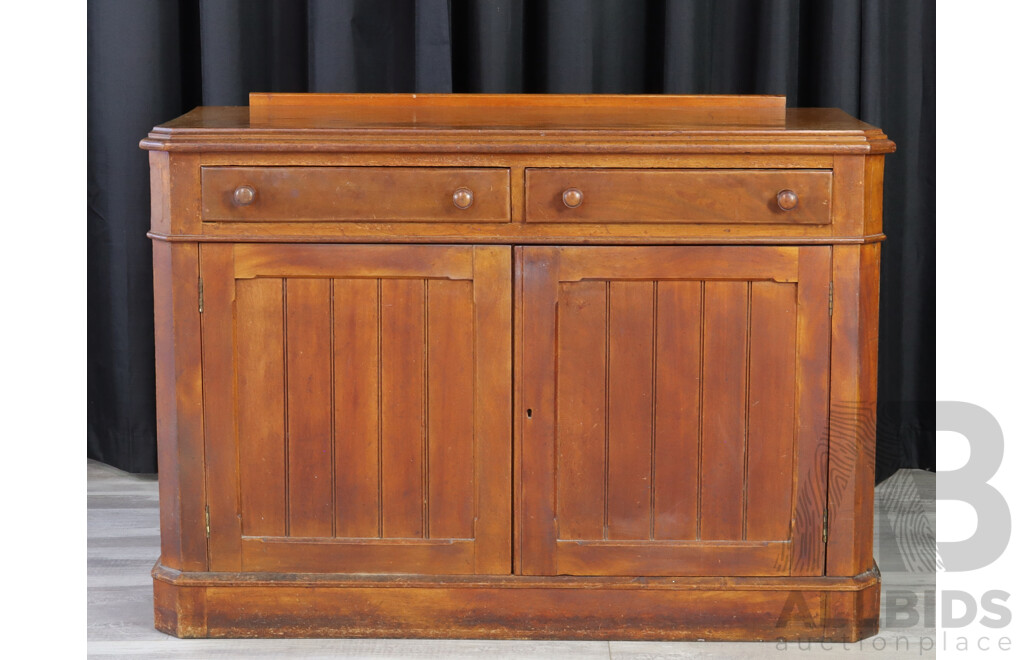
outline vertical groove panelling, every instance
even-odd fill
[[[654,286],[652,281],[616,281],[610,283],[609,350],[609,386],[608,519],[608,539],[648,539],[650,534],[650,488],[652,421],[650,412],[652,396],[653,311],[652,306]]]
[[[377,322],[376,331],[377,381],[376,401],[377,419],[376,417],[377,439],[376,445],[377,453],[377,499],[377,538],[383,538],[383,406],[383,383],[382,344],[383,333],[382,322],[382,279],[376,278],[376,316]]]
[[[600,539],[604,537],[605,415],[605,372],[606,283],[593,281],[559,285],[557,328],[557,457],[556,464],[558,537],[565,539]]]
[[[602,523],[602,539],[607,541],[608,537],[609,476],[610,444],[610,427],[609,418],[611,405],[610,396],[610,334],[611,282],[607,280],[604,284],[605,290],[605,310],[603,330],[604,340],[604,353],[602,363],[604,367],[603,382],[604,404],[603,408],[604,414],[603,426],[604,438],[603,450]]]
[[[746,539],[751,540],[780,540],[789,538],[793,476],[792,469],[795,434],[794,422],[796,345],[796,285],[768,282],[754,282],[751,291],[751,330],[749,378],[749,408]]]
[[[330,344],[329,348],[330,376],[330,435],[329,442],[330,446],[331,506],[331,536],[336,538],[338,513],[337,502],[337,465],[336,450],[337,446],[336,435],[336,366],[335,327],[334,280],[328,280],[329,288],[328,304],[329,314],[329,332]]]
[[[741,538],[745,540],[747,536],[748,490],[748,469],[750,422],[750,359],[752,330],[751,311],[751,290],[752,282],[748,281],[746,295],[746,312],[744,358],[744,367],[745,371],[744,378],[745,385],[744,404],[744,426],[742,456],[742,493]]]
[[[742,471],[746,382],[745,347],[747,327],[747,282],[709,281],[705,285],[705,346],[704,385],[702,409],[703,429],[701,466],[702,480],[701,508],[702,540],[737,540],[742,538]]]
[[[335,437],[336,535],[340,537],[365,538],[378,536],[379,495],[378,442],[378,401],[379,381],[377,279],[339,279],[334,281],[334,321]]]
[[[251,536],[280,536],[285,534],[285,457],[284,388],[282,279],[247,279],[236,281],[237,378],[238,396],[238,443],[242,533]]]
[[[284,535],[290,535],[290,487],[289,483],[290,473],[289,460],[290,462],[289,413],[287,395],[289,390],[288,371],[288,278],[281,278],[281,300],[282,338],[281,353],[283,376],[283,409],[284,441],[283,445],[284,501]]]
[[[289,280],[286,312],[288,325],[287,352],[288,389],[287,393],[289,452],[289,535],[296,537],[330,537],[333,528],[331,461],[331,364],[327,357],[331,343],[330,310],[330,281],[325,279],[300,278]]]
[[[699,405],[700,389],[701,283],[694,281],[658,282],[657,293],[656,342],[655,462],[657,466],[654,487],[653,539],[696,540],[697,510]]]
[[[695,535],[697,540],[702,539],[701,513],[702,509],[703,474],[701,469],[703,462],[704,415],[705,355],[706,303],[706,281],[700,281],[699,341],[698,378],[697,445],[696,480],[696,516]]]
[[[421,429],[421,469],[422,537],[426,539],[431,538],[430,521],[430,429],[430,339],[429,335],[430,323],[429,279],[424,279],[421,283],[423,290],[423,301],[421,310],[423,327],[423,381],[421,407],[422,422]]]
[[[656,408],[658,392],[657,388],[658,370],[657,365],[658,329],[659,325],[658,318],[659,282],[654,280],[651,301],[652,324],[651,349],[651,379],[650,416],[651,431],[650,450],[649,496],[648,511],[649,524],[648,529],[648,540],[653,540],[655,536],[656,486],[656,470],[657,464],[655,458],[657,454],[657,412]]]
[[[423,418],[425,333],[423,308],[424,304],[424,287],[421,279],[382,279],[381,284],[381,417],[382,421],[381,474],[382,537],[387,538],[420,538],[423,534],[423,498],[424,488],[422,471],[424,422]]]
[[[473,534],[475,480],[473,454],[474,428],[474,334],[473,281],[430,280],[428,291],[428,402],[429,474],[428,487],[430,536],[434,538],[470,538]]]

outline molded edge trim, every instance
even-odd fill
[[[276,235],[253,236],[196,234],[186,234],[174,235],[149,231],[146,236],[154,241],[175,242],[285,243],[383,243],[482,244],[517,246],[524,245],[661,245],[794,245],[870,244],[885,241],[887,236],[881,233],[862,236],[838,237],[831,236],[809,237],[703,237],[634,237],[582,236],[536,237],[519,236],[512,238],[505,236],[456,236],[378,235],[357,236],[303,235],[284,236]]]
[[[296,573],[256,573],[184,572],[169,568],[157,562],[151,573],[154,581],[182,587],[253,587],[422,588],[465,589],[517,588],[611,589],[644,589],[686,591],[861,591],[880,584],[880,573],[876,563],[870,570],[855,576],[769,577],[626,577],[483,575],[365,575]]]

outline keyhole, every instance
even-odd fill
[[[527,408],[526,413],[528,418],[532,418],[532,409]]]

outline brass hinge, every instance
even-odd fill
[[[827,506],[823,509],[822,532],[822,543],[827,543],[828,537],[828,511]]]
[[[201,277],[198,280],[198,310],[201,315],[204,309],[204,302],[203,281]]]
[[[210,514],[208,504],[205,508],[205,525],[206,537],[209,538],[210,536]]]
[[[833,282],[830,281],[829,286],[828,308],[830,318],[833,314],[833,299],[834,289]]]

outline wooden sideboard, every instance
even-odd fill
[[[879,574],[872,558],[874,428],[883,157],[895,147],[882,132],[835,109],[786,109],[784,96],[293,95],[252,94],[249,107],[201,107],[153,130],[141,145],[150,151],[160,477],[161,557],[153,571],[156,628],[181,637],[318,636],[612,639],[857,640],[878,630]]]

